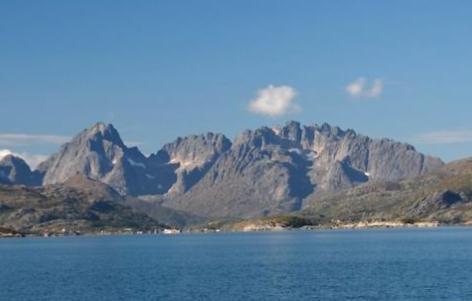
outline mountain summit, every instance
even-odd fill
[[[29,186],[36,186],[41,184],[41,175],[36,172],[32,172],[30,168],[26,162],[21,158],[14,155],[10,154],[0,159],[0,183],[7,184],[17,184]]]
[[[136,147],[128,148],[123,142],[117,130],[111,124],[97,123],[91,127],[82,131],[69,142],[63,145],[58,152],[49,159],[40,165],[38,169],[45,171],[43,185],[61,183],[78,174],[84,175],[92,179],[100,181],[109,185],[122,194],[137,194],[141,192],[143,187],[147,186],[152,193],[151,184],[146,176],[146,158]]]

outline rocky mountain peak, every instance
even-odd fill
[[[40,185],[40,177],[36,173],[32,172],[28,164],[20,157],[16,156],[12,154],[10,154],[3,157],[0,161],[0,182],[7,184],[16,184],[32,186]]]
[[[62,146],[58,153],[54,155],[47,161],[42,164],[39,168],[45,172],[43,183],[48,184],[62,183],[66,181],[77,174],[81,174],[91,179],[101,181],[113,187],[119,192],[123,194],[133,194],[138,193],[141,184],[137,182],[145,172],[146,166],[145,162],[146,158],[136,149],[126,147],[123,142],[117,130],[110,124],[99,122],[84,130],[83,130],[70,141]]]
[[[121,147],[124,147],[124,144],[118,132],[112,124],[106,124],[102,122],[98,122],[89,128],[84,130],[72,140],[82,141],[87,140],[100,142],[103,141],[108,141]]]
[[[285,123],[285,125],[278,125],[273,127],[272,130],[275,134],[284,139],[286,139],[297,142],[297,143],[300,141],[302,132],[301,125],[299,122],[295,121],[292,120]]]
[[[190,168],[202,165],[208,161],[214,160],[215,157],[229,149],[231,146],[231,141],[221,134],[207,133],[200,135],[193,135],[182,138],[180,137],[173,142],[165,145],[159,152],[162,157],[162,153],[167,154],[170,163],[175,163],[179,164],[181,168]]]
[[[9,164],[19,166],[21,166],[29,169],[29,167],[25,161],[20,157],[16,156],[12,154],[9,154],[0,159],[0,163],[5,164]]]
[[[256,147],[258,148],[273,144],[279,144],[280,137],[276,134],[278,133],[272,129],[268,127],[263,127],[253,130],[246,130],[235,139],[234,147],[246,146],[244,147]]]

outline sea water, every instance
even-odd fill
[[[0,300],[337,300],[472,300],[472,228],[438,228],[434,229],[409,229],[298,231],[254,233],[231,233],[164,235],[65,237],[0,239]]]

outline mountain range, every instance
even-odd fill
[[[138,148],[126,146],[116,129],[111,124],[97,123],[79,133],[33,171],[21,158],[10,155],[0,160],[0,183],[7,185],[25,185],[24,189],[47,189],[51,187],[70,186],[71,179],[84,178],[81,189],[85,189],[88,183],[100,183],[117,193],[112,199],[121,199],[120,203],[133,207],[137,210],[153,212],[154,218],[163,219],[168,214],[177,218],[168,222],[183,225],[186,220],[199,221],[207,219],[240,219],[289,214],[295,212],[305,212],[317,206],[315,201],[341,195],[360,187],[370,187],[379,183],[394,183],[420,177],[443,168],[444,164],[440,159],[420,153],[411,145],[387,139],[374,139],[357,133],[352,129],[345,130],[326,124],[303,125],[293,120],[281,126],[265,127],[244,131],[232,141],[220,133],[210,133],[180,137],[149,156],[144,155]]]

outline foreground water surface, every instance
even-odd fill
[[[295,231],[272,233],[227,233],[166,236],[120,236],[6,239],[0,240],[0,300],[431,300],[472,300],[472,228],[440,228],[436,229],[400,229],[333,231]]]

